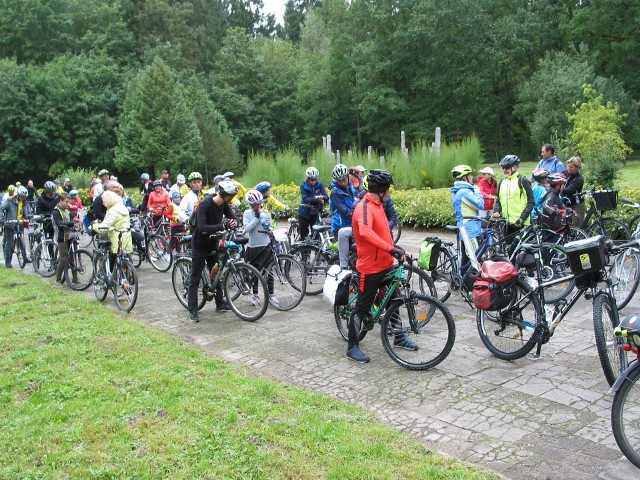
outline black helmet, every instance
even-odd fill
[[[160,180],[154,180],[152,185],[154,186],[152,187],[158,186],[162,186],[162,181]]]
[[[367,180],[368,190],[371,193],[381,193],[387,191],[392,183],[393,185],[393,180],[391,174],[385,170],[373,169],[375,170],[371,170],[367,176]]]
[[[503,167],[511,167],[520,163],[520,159],[515,155],[505,155],[500,162],[500,166]]]

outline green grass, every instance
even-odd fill
[[[266,479],[303,478],[352,478],[481,479],[498,477],[426,451],[416,440],[374,420],[373,416],[364,409],[294,387],[246,375],[240,368],[211,358],[185,342],[151,328],[83,296],[59,291],[37,278],[2,268],[0,274],[0,478],[212,478],[262,478]]]

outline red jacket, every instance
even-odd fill
[[[167,192],[163,189],[158,193],[156,193],[155,190],[150,193],[147,206],[147,209],[157,216],[163,215],[162,207],[169,207],[171,204],[170,198]]]
[[[489,195],[496,196],[497,188],[497,181],[494,179],[492,184],[490,185],[483,177],[479,177],[477,181],[478,186],[480,191],[483,195],[484,199],[484,210],[490,210],[494,208],[495,199],[486,197]]]
[[[389,253],[394,247],[390,229],[383,205],[378,199],[377,195],[366,194],[356,207],[352,217],[352,228],[357,247],[358,258],[356,268],[361,274],[369,274],[378,273],[390,269],[394,262],[394,257]]]

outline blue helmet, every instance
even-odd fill
[[[257,190],[264,195],[271,187],[271,185],[269,182],[265,181],[259,183],[255,186],[255,190]]]

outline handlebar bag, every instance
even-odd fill
[[[480,310],[493,311],[504,309],[509,306],[516,294],[516,284],[518,277],[518,271],[510,262],[499,262],[487,261],[482,264],[481,271],[473,286],[472,296],[475,307]]]

